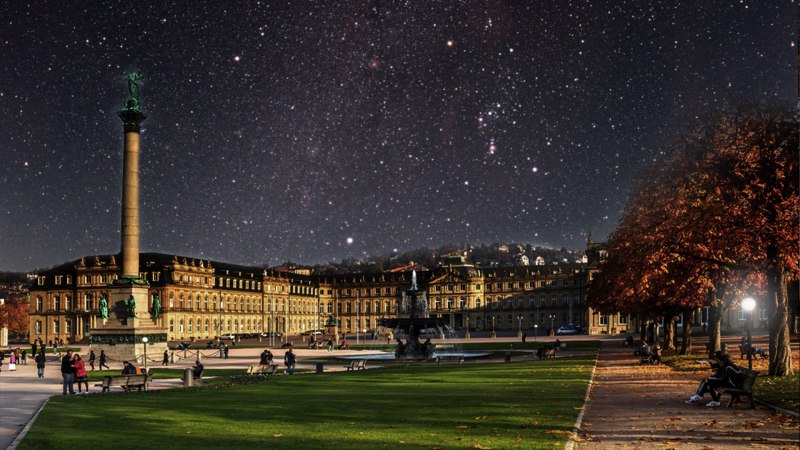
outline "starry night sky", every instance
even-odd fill
[[[519,242],[581,250],[589,233],[601,241],[615,228],[637,170],[659,159],[663,148],[713,109],[761,101],[791,108],[796,99],[796,5],[790,1],[668,1],[306,2],[302,1],[70,2],[65,1],[4,2],[0,32],[0,270],[32,270],[82,256],[119,252],[122,143],[122,124],[116,115],[127,96],[126,71],[142,71],[141,100],[148,119],[143,123],[141,155],[141,249],[244,264],[312,263],[453,243]]]

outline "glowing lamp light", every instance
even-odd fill
[[[746,311],[750,312],[754,310],[756,306],[756,302],[752,297],[748,297],[744,299],[743,298],[741,305],[742,309]]]

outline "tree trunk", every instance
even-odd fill
[[[800,313],[800,283],[796,281],[788,283],[788,296],[789,318],[789,326],[790,334],[794,335],[798,334],[798,313]]]
[[[721,332],[722,304],[721,300],[717,298],[716,289],[709,289],[709,295],[708,326],[708,337],[709,341],[708,346],[708,353],[709,357],[713,357],[714,353],[721,350]]]
[[[684,325],[683,328],[682,343],[681,348],[679,352],[680,355],[685,355],[690,354],[691,350],[692,324],[692,311],[690,310],[683,314],[683,321]]]
[[[665,341],[664,345],[665,349],[675,350],[674,340],[675,332],[675,324],[670,314],[665,314]]]
[[[776,376],[784,376],[794,374],[791,362],[792,357],[790,347],[790,339],[788,322],[787,275],[783,267],[773,267],[767,269],[767,296],[766,303],[769,326],[769,375]],[[770,258],[770,256],[777,255],[777,250],[769,247],[767,251],[768,260],[774,261],[778,258]]]

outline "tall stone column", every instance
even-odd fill
[[[137,108],[127,108],[117,113],[124,125],[123,183],[121,230],[122,236],[121,248],[122,256],[122,277],[138,278],[139,274],[139,158],[140,124],[147,116]]]
[[[158,324],[157,316],[150,307],[150,287],[147,281],[139,277],[139,162],[140,124],[147,118],[140,108],[138,86],[141,76],[134,72],[128,75],[128,86],[131,96],[125,103],[123,109],[117,113],[123,123],[124,131],[123,166],[123,188],[121,222],[121,242],[122,264],[120,278],[113,281],[109,287],[108,309],[103,314],[102,320],[97,322],[91,330],[91,344],[96,351],[104,350],[109,357],[116,360],[136,360],[145,352],[144,346],[148,345],[148,350],[153,356],[167,349],[166,330]],[[147,344],[142,341],[146,336]]]

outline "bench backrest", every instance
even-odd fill
[[[358,360],[357,365],[356,363],[356,368],[364,368],[366,363],[366,360],[361,359],[363,360]]]
[[[246,370],[246,374],[248,374],[249,375],[254,373],[255,369],[256,366],[252,365],[250,365]]]
[[[747,391],[752,391],[755,381],[758,375],[757,371],[742,368],[741,371],[743,375],[742,380],[736,388],[741,389]]]
[[[103,386],[115,386],[138,385],[144,384],[152,380],[152,375],[143,375],[130,375],[108,376],[104,377]]]

